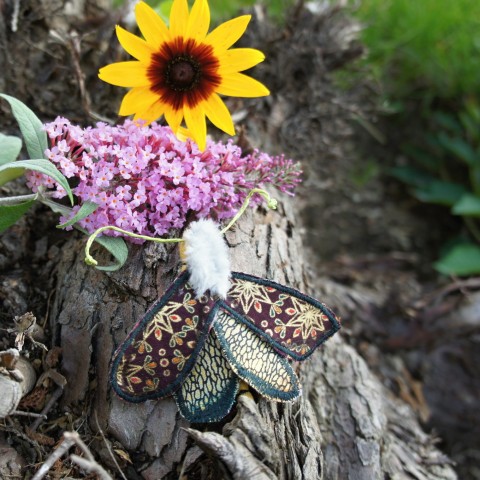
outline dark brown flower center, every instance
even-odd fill
[[[198,81],[201,74],[200,67],[196,61],[190,57],[181,56],[175,58],[168,63],[166,70],[166,82],[169,87],[176,91],[186,91],[192,89]]]
[[[179,109],[185,106],[192,108],[202,101],[209,98],[222,81],[219,72],[219,62],[211,46],[199,43],[192,39],[185,39],[181,37],[177,37],[163,44],[159,51],[153,54],[147,70],[151,91],[159,95],[161,101],[168,104],[175,109]]]

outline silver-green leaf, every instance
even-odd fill
[[[39,158],[44,158],[44,151],[48,148],[47,135],[43,129],[43,125],[39,118],[34,113],[34,112],[23,103],[15,98],[5,94],[0,94],[0,97],[4,98],[11,106],[13,114],[17,121],[23,136],[28,153],[30,158],[34,159]]]
[[[86,217],[95,211],[98,207],[97,203],[87,201],[87,202],[83,203],[79,210],[77,212],[71,219],[64,223],[57,226],[57,228],[65,228],[73,225]]]
[[[31,160],[21,160],[3,165],[0,165],[0,174],[8,170],[21,168],[38,171],[50,177],[62,186],[65,190],[73,206],[73,195],[67,180],[56,168],[50,161],[43,159],[33,159]]]
[[[0,165],[7,163],[12,162],[16,160],[21,150],[22,146],[22,142],[20,138],[14,136],[10,136],[0,133]]]
[[[102,236],[95,239],[95,240],[112,254],[115,260],[114,265],[104,266],[96,266],[97,269],[104,271],[116,271],[123,267],[128,257],[128,249],[123,238],[117,237]],[[43,199],[42,202],[55,212],[65,216],[69,216],[72,210],[71,208],[61,205],[48,199]],[[74,228],[88,236],[91,234],[77,223],[73,223]],[[93,207],[97,205],[92,202],[86,202],[85,205],[90,204],[89,206],[84,208],[82,215],[90,209],[94,211]],[[73,220],[73,218],[61,226],[64,227]],[[81,219],[77,217],[77,221]]]
[[[4,185],[10,181],[20,177],[24,174],[25,169],[16,167],[13,165],[13,161],[6,165],[12,166],[11,167],[2,171],[0,171],[0,186]]]
[[[0,205],[0,233],[4,231],[17,222],[23,215],[33,204],[35,200],[31,200],[15,205]]]

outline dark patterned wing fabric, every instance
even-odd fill
[[[184,273],[174,283],[161,299],[155,303],[120,346],[114,355],[111,372],[111,382],[116,393],[127,401],[140,402],[169,395],[177,389],[192,369],[198,355],[206,340],[212,316],[210,314],[215,302],[210,297],[204,296],[197,300],[193,291],[187,283],[189,273]]]
[[[174,396],[182,416],[192,423],[203,423],[219,421],[229,413],[235,401],[239,386],[239,380],[222,354],[222,349],[214,333],[212,331],[198,356],[197,362],[179,389],[175,392]]]
[[[265,279],[241,273],[232,272],[231,286],[226,300],[220,302],[223,309],[239,322],[255,332],[280,352],[289,356],[296,360],[304,360],[322,343],[340,329],[340,323],[334,313],[324,304],[315,299],[296,290]]]
[[[283,357],[269,344],[243,323],[239,322],[224,310],[220,309],[216,316],[213,327],[226,359],[236,374],[263,395],[271,399],[279,401],[287,401],[292,400],[300,395],[300,389],[298,380],[288,361]]]
[[[182,415],[193,424],[219,421],[230,412],[239,388],[239,378],[244,380],[261,394],[276,401],[290,401],[301,395],[299,382],[286,356],[299,360],[305,359],[322,343],[340,328],[339,320],[324,304],[291,288],[260,278],[240,273],[232,273],[231,287],[225,300],[205,295],[197,299],[193,290],[188,283],[189,274],[185,272],[174,283],[165,294],[136,325],[114,355],[111,372],[111,382],[117,394],[128,401],[139,402],[173,394]]]

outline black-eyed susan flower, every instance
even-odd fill
[[[235,132],[232,118],[220,95],[243,97],[255,97],[268,95],[269,91],[262,83],[242,73],[265,59],[263,53],[253,48],[230,48],[243,35],[251,17],[247,14],[225,22],[209,33],[210,13],[207,0],[196,0],[190,11],[186,0],[174,0],[170,15],[169,29],[160,17],[144,2],[137,3],[135,10],[136,19],[144,39],[134,35],[119,26],[115,27],[117,36],[124,49],[137,60],[115,63],[100,69],[99,78],[114,85],[132,88],[124,97],[120,108],[119,115],[135,115],[133,120],[142,120],[149,123],[163,116],[173,131],[181,137],[187,134],[196,142],[202,151],[206,146],[206,116],[216,127],[233,136]],[[186,128],[181,127],[184,121]]]

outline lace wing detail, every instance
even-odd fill
[[[240,382],[223,355],[221,347],[214,333],[211,331],[204,345],[193,368],[180,387],[174,394],[176,402],[183,417],[192,423],[218,422],[229,413],[235,401]]]
[[[261,394],[273,400],[282,401],[292,400],[300,395],[300,387],[297,377],[287,359],[283,357],[269,344],[243,323],[239,322],[226,311],[220,308],[213,324],[213,328],[220,344],[224,355],[234,372]]]

